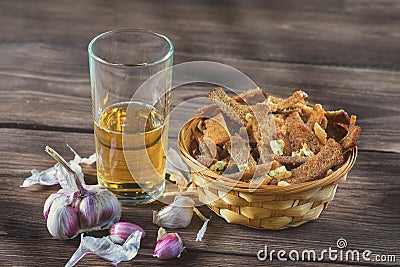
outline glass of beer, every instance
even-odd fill
[[[165,169],[166,159],[165,152],[167,147],[168,133],[168,122],[171,82],[171,72],[168,68],[172,66],[174,49],[170,40],[161,34],[141,29],[112,30],[99,35],[92,40],[88,46],[93,116],[94,120],[94,129],[97,159],[97,176],[98,182],[113,192],[124,205],[138,205],[153,202],[163,193],[165,186]],[[144,89],[140,87],[152,76],[152,83]],[[163,75],[154,75],[161,72]]]

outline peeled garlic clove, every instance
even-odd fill
[[[184,249],[183,244],[181,239],[177,233],[170,233],[163,236],[158,240],[154,251],[153,256],[161,260],[166,260],[180,257],[181,253]]]
[[[75,209],[70,206],[68,206],[65,197],[58,197],[53,200],[50,208],[47,214],[47,227],[49,231],[52,236],[58,239],[69,239],[77,236],[80,230],[79,220],[78,215]]]
[[[179,228],[183,228],[189,225],[192,219],[193,215],[193,208],[195,203],[193,199],[185,196],[177,195],[174,200],[174,202],[169,205],[162,208],[158,213],[156,212],[153,213],[153,222],[158,225],[167,228],[173,228],[171,229]]]
[[[118,222],[113,225],[110,230],[110,234],[114,236],[117,236],[125,240],[134,232],[136,231],[140,231],[142,233],[141,238],[142,240],[145,236],[145,232],[142,227],[139,226],[135,224],[128,222]]]
[[[121,216],[122,211],[121,206],[114,194],[113,194],[108,190],[100,186],[85,186],[87,190],[87,196],[82,197],[81,201],[79,205],[79,214],[80,224],[83,232],[84,231],[101,230],[110,228],[114,223],[118,222]]]

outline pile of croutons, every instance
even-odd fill
[[[222,88],[217,88],[209,92],[208,98],[214,103],[197,110],[196,115],[202,118],[192,136],[190,147],[190,153],[198,161],[211,170],[226,177],[241,181],[266,185],[286,186],[311,181],[325,177],[343,164],[347,152],[356,146],[360,132],[360,127],[356,125],[356,115],[349,116],[344,110],[332,111],[325,111],[320,104],[312,105],[305,100],[308,95],[302,91],[295,91],[292,96],[285,99],[274,97],[259,88],[253,89],[232,97],[228,96]]]

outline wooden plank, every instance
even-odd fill
[[[398,178],[398,164],[400,154],[390,153],[361,152],[355,166],[348,176],[348,181],[340,185],[335,198],[329,207],[317,221],[308,223],[300,227],[278,231],[266,231],[228,224],[205,207],[199,207],[207,217],[213,216],[207,232],[204,241],[195,243],[196,231],[201,228],[201,221],[196,217],[188,228],[178,230],[189,250],[200,253],[198,257],[202,259],[209,253],[233,254],[232,259],[237,255],[249,257],[250,262],[254,261],[256,253],[266,245],[273,249],[297,250],[310,249],[320,250],[334,247],[337,239],[343,237],[348,241],[349,249],[369,249],[375,253],[386,254],[398,254],[397,249],[400,245],[400,210],[398,206],[400,185]],[[0,132],[5,144],[0,147],[0,177],[2,184],[0,191],[0,206],[3,215],[0,219],[1,233],[10,244],[17,244],[13,247],[16,256],[25,251],[26,256],[22,258],[28,262],[39,262],[42,257],[53,259],[57,256],[63,259],[67,258],[76,246],[79,241],[54,241],[47,232],[42,213],[43,204],[48,195],[56,191],[58,186],[47,187],[37,186],[26,189],[18,187],[32,168],[44,169],[52,165],[54,161],[43,152],[43,147],[47,144],[52,146],[68,158],[73,156],[64,145],[67,141],[83,156],[89,155],[93,150],[93,138],[91,134],[73,133],[54,134],[54,132],[8,129],[1,129]],[[122,220],[134,222],[145,227],[148,236],[145,240],[143,246],[149,249],[153,247],[158,228],[151,221],[152,210],[157,210],[164,206],[160,202],[145,206],[134,208],[125,207]],[[54,249],[50,252],[40,252],[30,244],[46,244]],[[15,255],[2,243],[0,249],[6,256]],[[215,261],[218,256],[212,255],[209,262]]]
[[[164,33],[170,37],[175,44],[177,53],[188,55],[211,56],[216,60],[231,58],[338,65],[399,69],[400,56],[398,44],[400,40],[399,18],[400,4],[396,1],[363,1],[359,0],[347,1],[282,1],[249,1],[232,3],[224,1],[219,4],[207,2],[175,0],[169,1],[167,6],[161,1],[131,1],[112,3],[102,3],[92,0],[71,5],[69,1],[43,1],[35,5],[26,0],[17,2],[11,1],[2,1],[0,8],[2,25],[7,25],[7,30],[2,31],[2,42],[21,44],[30,43],[66,45],[84,49],[91,38],[98,33],[115,28],[125,28],[130,27],[147,28]],[[81,62],[87,61],[82,57]]]
[[[40,238],[25,240],[6,237],[3,242],[13,243],[12,247],[0,248],[0,253],[2,266],[64,266],[75,250],[78,246],[80,240],[76,239],[71,241],[60,241],[52,239],[40,239]],[[282,262],[277,259],[262,261],[258,261],[256,254],[251,257],[231,254],[224,254],[191,250],[189,247],[182,253],[181,258],[167,261],[161,261],[156,259],[152,256],[153,252],[153,248],[145,247],[141,247],[137,256],[132,260],[128,262],[123,262],[117,265],[122,267],[131,266],[198,266],[239,266],[241,262],[246,263],[247,266],[264,266],[268,264],[268,266],[282,266]],[[103,267],[109,267],[111,263],[94,255],[86,255],[75,267],[90,266]],[[295,262],[296,266],[336,266],[338,265],[326,262]],[[37,245],[40,240],[40,246]],[[30,246],[29,250],[25,249]]]
[[[83,48],[75,48],[65,51],[60,47],[44,45],[20,47],[16,55],[12,53],[13,45],[7,47],[0,45],[0,56],[5,59],[0,63],[0,76],[2,80],[0,87],[0,127],[51,129],[61,131],[91,132],[93,128],[92,122],[89,77],[86,62],[79,65],[75,68],[74,62],[79,62],[80,58],[86,56]],[[400,93],[398,86],[400,79],[398,72],[377,70],[357,69],[265,62],[246,60],[225,59],[222,62],[238,69],[250,76],[258,85],[275,95],[287,98],[295,89],[303,89],[310,94],[310,101],[322,103],[326,109],[336,109],[343,108],[352,114],[357,114],[362,130],[360,148],[364,149],[400,152],[400,138],[397,133],[400,129],[400,119],[397,115],[399,111]],[[173,93],[173,104],[177,105],[195,97],[205,97],[207,93],[214,85],[203,86],[189,85],[177,89]],[[187,118],[199,105],[191,105],[175,115],[174,119]],[[209,100],[199,99],[200,104],[207,104]],[[38,65],[42,66],[41,71],[37,73]],[[201,59],[200,56],[186,59]],[[22,66],[17,69],[12,67],[16,65]]]

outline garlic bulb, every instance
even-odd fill
[[[175,258],[179,258],[181,254],[184,249],[183,243],[180,237],[177,233],[166,233],[164,229],[161,227],[159,231],[159,235],[157,239],[157,243],[155,248],[154,251],[153,256],[161,260],[166,260]]]
[[[192,219],[193,215],[193,210],[195,203],[193,199],[189,197],[185,196],[177,195],[174,200],[171,204],[164,207],[158,212],[153,212],[153,222],[157,225],[167,228],[173,228],[171,229],[179,228],[183,228],[189,225]]]
[[[46,147],[46,151],[71,173],[77,189],[71,188],[65,188],[61,189],[56,193],[49,196],[44,205],[44,216],[47,221],[47,227],[51,235],[59,239],[69,239],[74,237],[81,233],[96,230],[101,230],[109,228],[120,219],[122,210],[121,205],[116,197],[107,189],[100,185],[86,185],[81,183],[76,173],[72,170],[67,162],[55,151],[49,147]]]

